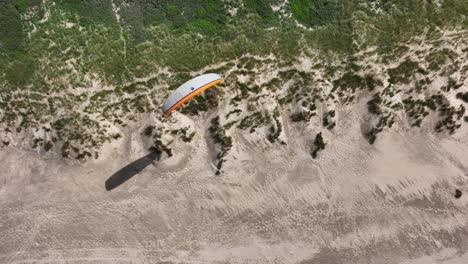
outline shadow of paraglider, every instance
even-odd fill
[[[105,183],[105,187],[107,191],[109,191],[117,187],[125,182],[134,176],[139,173],[149,165],[153,163],[154,160],[159,160],[161,156],[161,152],[153,151],[147,155],[134,161],[121,169],[108,178]]]

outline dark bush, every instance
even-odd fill
[[[53,143],[51,141],[47,141],[44,145],[44,149],[45,151],[49,151],[53,146]]]
[[[313,146],[311,154],[314,159],[316,158],[319,151],[324,149],[326,144],[325,143],[322,136],[322,134],[321,132],[317,134],[313,143]]]
[[[456,98],[463,100],[466,103],[468,103],[468,92],[460,92],[456,94]]]
[[[153,132],[155,128],[155,126],[151,126],[153,125],[146,127],[144,131],[144,135],[146,136],[150,136]]]
[[[377,94],[369,101],[368,100],[367,106],[368,104],[368,112],[375,115],[380,115],[382,112],[380,105],[382,101],[381,97]]]
[[[292,114],[290,117],[293,122],[296,122],[307,121],[307,113],[306,113],[302,111],[303,112],[297,112]]]

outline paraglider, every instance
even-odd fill
[[[209,73],[198,76],[186,82],[176,89],[167,99],[163,105],[162,111],[166,114],[168,114],[193,97],[207,89],[219,83],[223,80],[221,76],[213,73]]]

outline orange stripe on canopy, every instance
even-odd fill
[[[168,114],[193,97],[199,94],[205,90],[221,82],[224,79],[220,79],[213,81],[197,89],[191,93],[187,95],[180,100],[166,111],[165,114]]]

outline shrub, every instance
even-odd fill
[[[53,146],[53,143],[51,141],[47,141],[44,145],[44,149],[45,151],[49,151]]]
[[[333,0],[290,0],[289,3],[293,16],[296,19],[300,22],[310,26],[317,26],[329,24],[336,21],[336,19],[338,16],[339,9],[338,8],[337,1]]]
[[[394,68],[388,70],[388,73],[390,77],[389,82],[393,84],[400,83],[408,84],[411,80],[410,78],[416,71],[419,67],[417,63],[412,61],[412,60],[408,58],[398,66]]]
[[[367,103],[368,107],[368,112],[375,115],[379,115],[383,112],[382,111],[380,107],[381,102],[382,104],[382,100],[379,94],[375,94],[373,98]]]
[[[290,117],[293,122],[297,122],[306,121],[308,120],[308,114],[306,112],[300,111],[302,112],[297,112],[292,114]]]
[[[146,127],[143,133],[144,133],[144,135],[149,137],[153,132],[155,128],[156,127],[151,125],[147,127]]]
[[[313,143],[312,153],[311,154],[314,159],[316,158],[319,151],[324,149],[326,144],[325,143],[322,136],[322,134],[321,132],[317,134]]]
[[[460,92],[456,94],[456,98],[463,100],[466,103],[468,103],[468,92]]]

